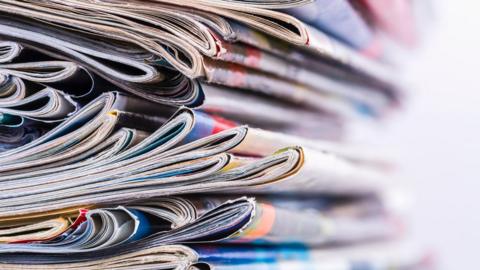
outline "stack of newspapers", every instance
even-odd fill
[[[405,0],[265,0],[0,0],[0,269],[115,269],[228,270],[232,269],[404,270],[429,268],[429,258],[405,240],[402,217],[386,201],[386,192],[391,186],[391,164],[371,149],[352,144],[347,139],[351,125],[376,125],[401,106],[404,95],[394,68],[388,60],[386,44],[396,43],[408,49],[416,43],[413,1]]]

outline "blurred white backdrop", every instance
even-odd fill
[[[410,187],[413,192],[414,203],[410,210],[411,232],[416,241],[434,250],[437,257],[439,270],[471,270],[480,269],[480,256],[479,252],[480,240],[480,2],[471,0],[430,0],[434,10],[434,20],[428,28],[423,43],[406,65],[405,76],[411,82],[410,97],[404,111],[388,121],[387,127],[374,138],[380,146],[389,149],[399,160],[399,178],[402,185]]]

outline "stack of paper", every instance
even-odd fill
[[[165,1],[159,0],[0,0],[0,269],[352,269],[426,269],[428,265],[423,253],[402,240],[402,222],[383,200],[384,190],[390,186],[388,163],[371,150],[353,146],[343,140],[350,124],[378,122],[403,102],[402,89],[392,66],[388,64],[382,41],[386,34],[410,47],[416,34],[409,1],[368,1],[326,0],[272,0],[266,1],[204,0]]]

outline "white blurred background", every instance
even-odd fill
[[[392,119],[388,119],[387,127],[375,137],[375,141],[395,155],[399,161],[399,177],[401,185],[411,187],[414,203],[410,210],[410,231],[416,241],[435,251],[439,270],[471,270],[480,269],[480,2],[473,0],[430,0],[435,12],[426,31],[422,46],[408,61],[404,72],[407,80],[411,82],[410,97],[405,109]]]

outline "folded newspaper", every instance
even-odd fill
[[[192,0],[176,1],[154,0],[0,0],[0,223],[0,269],[353,269],[430,269],[431,259],[405,239],[403,217],[386,203],[386,190],[391,187],[391,164],[377,151],[344,141],[352,125],[378,123],[404,103],[404,88],[389,60],[381,32],[408,46],[413,46],[416,36],[412,8],[406,0],[398,11],[382,12],[392,1],[286,0],[250,1],[226,0]],[[398,25],[400,19],[408,20],[406,24]]]

